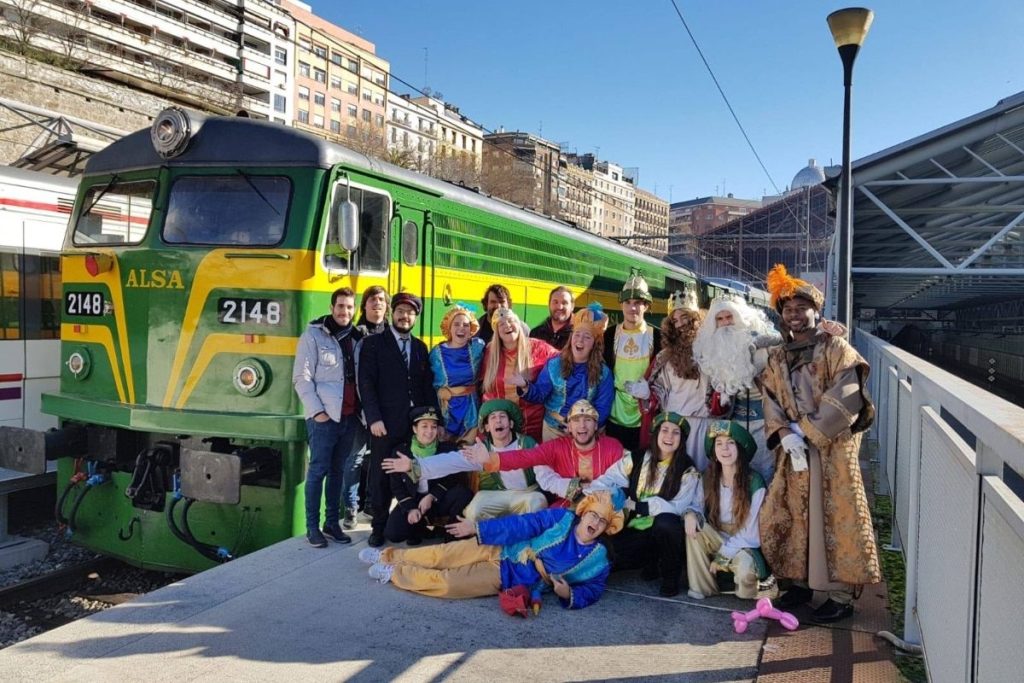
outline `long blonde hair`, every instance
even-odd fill
[[[495,393],[499,367],[503,360],[504,354],[503,342],[498,331],[496,322],[503,319],[512,323],[518,331],[517,344],[514,368],[505,368],[505,376],[513,372],[522,373],[530,380],[534,379],[528,376],[531,365],[530,340],[523,331],[520,319],[511,309],[499,308],[492,316],[493,337],[486,347],[486,365],[483,380],[483,393]]]

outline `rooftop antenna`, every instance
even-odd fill
[[[424,55],[424,88],[426,88],[429,83],[428,73],[429,53],[429,47],[423,47]]]

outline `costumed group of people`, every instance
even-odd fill
[[[615,326],[597,303],[576,309],[572,290],[559,286],[549,293],[549,317],[530,331],[514,311],[509,289],[495,283],[480,301],[486,313],[478,319],[469,306],[453,305],[439,322],[443,340],[432,349],[411,334],[423,305],[415,295],[372,287],[362,295],[358,325],[354,292],[346,287],[333,293],[330,313],[312,322],[299,341],[292,378],[306,417],[310,456],[306,485],[307,540],[324,548],[328,539],[349,544],[360,503],[372,519],[368,547],[359,553],[373,579],[410,591],[449,599],[499,594],[503,610],[524,615],[552,591],[564,608],[583,608],[599,599],[611,571],[635,569],[647,580],[660,581],[660,595],[700,599],[727,591],[745,599],[782,596],[776,604],[789,608],[825,595],[811,617],[822,623],[848,618],[861,586],[881,581],[876,546],[858,460],[860,436],[874,418],[866,389],[868,365],[846,340],[843,326],[822,319],[823,293],[778,265],[766,281],[780,326],[738,296],[719,296],[702,311],[692,290],[672,293],[660,329],[644,319],[654,300],[642,275],[630,275],[619,296],[623,321]],[[429,535],[445,542],[421,545]]]

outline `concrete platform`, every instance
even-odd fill
[[[580,611],[564,611],[550,595],[540,615],[523,621],[500,612],[496,598],[446,601],[411,594],[372,581],[355,555],[365,544],[366,531],[356,531],[356,543],[318,550],[295,538],[0,651],[0,681],[32,681],[250,681],[351,680],[451,681],[512,680],[553,681],[632,680],[753,681],[768,626],[758,623],[742,636],[733,633],[728,611],[733,600],[663,600],[654,594],[658,584],[641,582],[633,573],[616,576],[610,589],[598,604]]]

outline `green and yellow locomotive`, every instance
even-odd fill
[[[92,157],[82,178],[63,253],[63,302],[60,391],[44,397],[43,410],[60,418],[62,429],[48,433],[9,429],[0,434],[3,464],[37,471],[49,459],[59,460],[59,515],[75,542],[143,567],[194,571],[304,532],[303,497],[306,444],[301,408],[290,381],[296,341],[309,320],[327,312],[330,292],[345,285],[360,293],[372,284],[417,293],[426,305],[416,333],[430,339],[452,301],[474,301],[494,281],[507,285],[520,315],[533,324],[545,317],[549,289],[563,283],[578,292],[578,306],[597,300],[613,311],[621,283],[634,271],[643,271],[662,313],[668,292],[695,287],[704,305],[718,288],[685,271],[564,224],[467,190],[380,162],[284,126],[240,118],[205,118],[172,108],[158,115],[151,129],[131,134]]]

